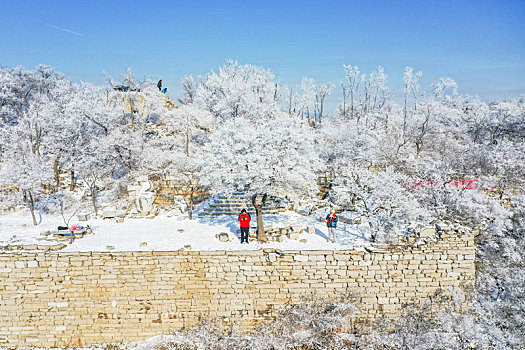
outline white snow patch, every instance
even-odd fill
[[[125,218],[124,223],[118,223],[112,219],[92,219],[87,222],[77,222],[82,226],[88,225],[93,229],[93,233],[70,243],[62,251],[72,252],[107,251],[106,246],[114,246],[114,251],[170,251],[182,249],[199,250],[255,250],[265,248],[273,248],[289,250],[313,250],[350,249],[354,246],[368,245],[368,241],[360,234],[350,230],[350,225],[341,224],[338,228],[338,243],[331,243],[327,241],[327,229],[325,223],[318,220],[314,215],[306,217],[290,211],[276,215],[264,216],[264,224],[279,227],[294,225],[303,227],[314,226],[316,230],[316,235],[300,234],[299,239],[306,238],[306,243],[285,238],[282,242],[278,242],[241,244],[237,234],[238,224],[237,217],[232,216],[210,217],[195,217],[194,220],[170,218],[164,213],[152,219],[142,219]],[[43,237],[40,233],[50,230],[56,230],[57,226],[64,224],[60,215],[43,215],[39,226],[33,226],[29,212],[25,210],[18,212],[0,216],[0,245],[14,244],[18,245],[27,244],[52,244],[52,242],[36,240]],[[220,242],[215,235],[221,232],[229,232],[234,239],[229,242]],[[140,244],[147,241],[147,245]]]

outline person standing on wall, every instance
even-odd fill
[[[332,208],[330,213],[328,214],[326,218],[327,222],[329,240],[333,243],[337,242],[336,241],[336,231],[337,223],[338,219],[334,208]]]
[[[160,92],[162,89],[162,79],[158,81],[157,86]]]
[[[241,244],[245,242],[248,244],[249,231],[250,227],[251,216],[247,213],[246,209],[242,209],[242,210],[238,218],[239,223],[240,221],[241,239]]]

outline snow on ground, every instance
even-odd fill
[[[319,215],[303,216],[292,211],[288,211],[277,215],[264,215],[264,224],[279,227],[297,225],[303,227],[312,226],[316,227],[316,234],[301,233],[300,239],[306,238],[308,242],[302,243],[298,240],[291,240],[284,238],[283,242],[277,242],[241,244],[237,232],[238,226],[237,216],[203,217],[194,216],[193,220],[169,217],[163,212],[153,219],[141,218],[125,218],[124,223],[118,223],[112,219],[92,219],[87,222],[79,222],[71,220],[70,225],[77,224],[84,225],[88,224],[93,230],[93,234],[75,240],[71,243],[67,242],[68,246],[60,251],[108,251],[107,246],[114,246],[113,251],[166,251],[182,249],[189,250],[255,250],[265,248],[273,248],[287,250],[307,250],[350,249],[354,246],[361,246],[368,245],[368,241],[362,236],[350,230],[350,225],[338,224],[338,242],[334,244],[327,241],[327,230],[325,222],[319,220]],[[15,244],[45,244],[50,242],[36,240],[42,237],[40,233],[49,230],[56,230],[59,225],[64,225],[61,215],[45,215],[39,216],[40,225],[33,226],[29,211],[24,210],[0,216],[0,246],[10,243]],[[229,242],[220,242],[215,235],[221,232],[228,232],[233,239]],[[142,242],[146,242],[147,246],[141,246]],[[252,226],[255,226],[255,220],[252,220]]]

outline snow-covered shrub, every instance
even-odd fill
[[[489,331],[496,334],[500,334],[501,339],[510,347],[521,347],[525,346],[525,217],[525,195],[521,194],[514,198],[507,225],[503,227],[499,225],[490,226],[488,230],[482,230],[478,238],[477,261],[477,274],[476,288],[479,294],[479,314],[482,321],[486,324]]]
[[[340,175],[334,180],[331,195],[333,201],[339,205],[348,206],[355,205],[358,212],[364,223],[368,225],[368,235],[372,241],[391,242],[395,240],[399,232],[405,228],[411,222],[423,222],[427,220],[428,214],[424,207],[420,205],[413,193],[403,186],[406,176],[389,168],[383,171],[373,171],[357,166],[344,168]]]

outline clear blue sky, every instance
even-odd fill
[[[331,81],[339,86],[344,77],[343,64],[358,65],[364,73],[383,65],[397,97],[402,94],[402,73],[407,64],[423,72],[422,87],[427,88],[442,75],[455,78],[463,94],[478,95],[485,99],[493,99],[525,93],[525,1],[443,0],[437,1],[298,1],[143,1],[31,1],[1,1],[0,16],[0,65],[11,67],[20,65],[30,69],[41,63],[50,65],[76,80],[104,83],[103,69],[116,79],[130,66],[140,78],[147,75],[156,80],[162,78],[172,97],[176,97],[180,89],[180,79],[187,74],[199,75],[215,69],[229,59],[263,66],[272,70],[282,82],[294,88],[304,75],[321,82]],[[330,100],[333,106],[341,91],[336,91],[337,95]]]

